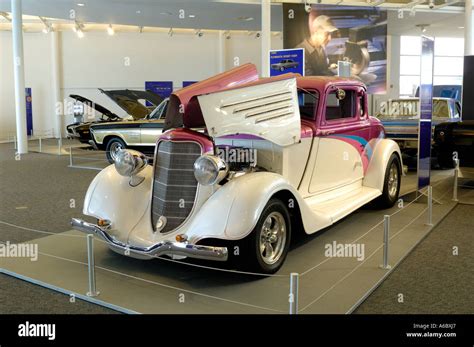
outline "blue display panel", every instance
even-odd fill
[[[300,48],[295,49],[287,49],[270,51],[270,71],[269,76],[276,76],[287,73],[296,73],[304,75],[304,49]]]
[[[146,81],[145,84],[145,90],[151,91],[158,95],[159,95],[164,98],[166,98],[170,96],[173,91],[173,82],[171,81]],[[151,106],[152,105],[148,102],[147,101],[147,106]]]

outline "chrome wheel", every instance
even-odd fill
[[[396,196],[397,194],[399,182],[399,176],[397,164],[394,160],[392,163],[390,167],[388,179],[388,192],[390,197],[392,198]]]
[[[110,146],[110,154],[111,158],[115,161],[117,154],[117,153],[123,149],[123,145],[121,143],[117,142],[113,142]]]
[[[287,235],[287,228],[285,219],[281,213],[277,212],[273,212],[268,215],[263,224],[260,231],[259,246],[260,256],[265,264],[272,265],[278,262],[283,255],[286,243]]]

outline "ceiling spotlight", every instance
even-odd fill
[[[45,34],[47,34],[52,31],[52,25],[44,18],[40,16],[38,17],[43,24],[43,27],[42,32]]]
[[[198,37],[202,37],[204,34],[201,29],[197,30],[196,29],[195,33]]]
[[[112,36],[116,33],[115,32],[111,24],[109,24],[108,28],[107,26],[107,31],[108,35]]]
[[[168,34],[171,38],[173,36],[174,32],[173,33],[173,28],[170,28],[168,32]]]
[[[261,33],[259,32],[258,31],[255,35],[256,40],[257,39],[261,37]]]
[[[435,7],[435,3],[434,0],[429,0],[429,8],[432,9]]]
[[[226,39],[230,39],[231,38],[230,31],[226,31],[224,32],[224,36]]]
[[[2,17],[9,22],[12,22],[12,19],[11,19],[9,14],[6,12],[0,12],[0,16]]]
[[[241,16],[237,18],[238,20],[247,22],[252,21],[255,19],[252,17],[245,16]]]
[[[139,33],[142,34],[144,29],[144,26],[139,26]]]
[[[428,24],[417,24],[416,27],[420,29],[422,33],[425,33],[427,31],[427,27],[431,26]]]
[[[73,25],[73,30],[77,35],[79,38],[83,38],[84,36],[83,28],[84,28],[83,24],[76,22],[74,26]]]

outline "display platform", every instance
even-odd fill
[[[327,229],[310,236],[299,238],[294,244],[282,269],[274,276],[265,277],[235,272],[220,268],[204,268],[219,266],[215,263],[178,262],[166,259],[156,259],[149,261],[136,260],[111,252],[105,244],[96,238],[94,244],[98,297],[88,298],[85,294],[88,290],[88,277],[86,235],[72,231],[40,238],[29,242],[38,244],[39,256],[37,262],[22,258],[0,258],[0,266],[4,273],[70,294],[76,294],[80,298],[128,313],[288,313],[290,273],[295,272],[299,274],[298,313],[350,313],[365,299],[433,228],[428,224],[427,203],[424,195],[409,194],[403,197],[404,204],[387,210],[376,210],[366,206]],[[433,225],[439,223],[454,207],[456,202],[452,201],[453,187],[452,176],[433,183],[433,190]],[[325,251],[333,243],[363,247],[362,257],[328,257]],[[391,215],[388,260],[391,269],[380,268],[383,261],[383,215]]]

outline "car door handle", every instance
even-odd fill
[[[321,131],[321,134],[324,136],[330,135],[335,133],[335,131],[333,130],[325,130]]]

